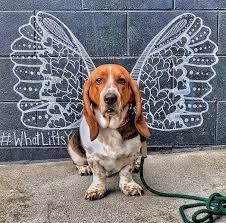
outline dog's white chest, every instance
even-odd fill
[[[140,136],[138,136],[132,139],[125,141],[123,141],[121,136],[118,132],[117,130],[106,129],[105,128],[103,133],[101,132],[98,138],[99,139],[103,147],[96,151],[95,156],[99,158],[99,162],[107,171],[112,172],[116,172],[120,171],[121,168],[127,165],[132,162],[137,156],[138,155],[141,144],[140,143]]]
[[[120,134],[117,130],[107,128],[105,129],[100,129],[99,133],[98,138],[91,142],[89,139],[89,131],[83,132],[80,131],[82,143],[85,149],[87,154],[87,158],[93,159],[99,162],[107,171],[112,172],[117,172],[123,167],[130,163],[138,156],[141,146],[140,136],[139,135],[129,140],[123,141],[123,140]]]
[[[102,155],[106,154],[106,156],[112,159],[118,159],[127,157],[134,154],[138,152],[140,145],[140,136],[135,137],[132,139],[124,141],[123,140],[120,134],[117,130],[107,129],[101,129],[98,138],[98,142],[99,140],[102,145],[102,148],[100,152],[102,153]]]

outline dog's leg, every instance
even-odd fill
[[[141,170],[140,169],[141,157],[139,156],[135,161],[134,163],[133,170],[132,172],[137,173]]]
[[[133,169],[133,172],[136,173],[140,171],[141,157],[142,156],[147,157],[147,142],[145,141],[141,143],[141,147],[139,156],[138,157],[135,161]]]
[[[76,166],[78,170],[78,172],[81,176],[88,175],[92,175],[92,171],[88,164],[87,160],[85,156],[81,156],[78,152],[77,154],[75,149],[74,151],[74,148],[70,146],[68,146],[68,152],[73,162]]]
[[[88,164],[87,159],[85,153],[81,147],[81,145],[79,145],[78,140],[74,135],[70,140],[69,140],[67,149],[70,156],[73,161],[73,162],[76,166],[78,170],[78,172],[81,176],[86,175],[91,175],[92,173],[92,171]]]
[[[141,195],[143,190],[142,191],[142,187],[133,180],[132,175],[133,165],[128,165],[121,169],[121,170],[119,174],[120,177],[119,186],[122,192],[126,195],[130,195],[132,196],[137,195]]]
[[[76,166],[78,170],[79,175],[82,176],[92,175],[92,171],[88,164],[86,165],[80,165],[82,166],[76,165]]]
[[[92,170],[93,174],[93,181],[89,188],[88,189],[85,193],[85,199],[92,200],[100,199],[104,197],[106,192],[106,185],[105,187],[106,181],[106,172],[104,169],[98,162],[94,161],[90,161],[89,164]]]

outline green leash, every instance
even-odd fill
[[[169,193],[160,192],[151,188],[145,181],[144,178],[143,170],[144,166],[144,160],[147,156],[142,156],[141,160],[140,171],[140,177],[143,184],[146,188],[146,189],[155,194],[159,196],[168,197],[180,198],[194,200],[199,201],[201,202],[191,204],[183,205],[179,208],[179,211],[184,223],[211,223],[215,222],[213,216],[221,216],[226,215],[226,196],[224,196],[218,193],[213,193],[209,198],[205,198],[197,196],[187,195],[183,194]],[[195,211],[193,215],[192,216],[192,221],[188,219],[188,218],[185,213],[186,208],[187,209],[193,208],[196,207],[203,207],[202,209]]]

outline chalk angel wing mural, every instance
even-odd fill
[[[210,28],[204,25],[201,18],[189,13],[185,13],[177,17],[166,26],[147,46],[135,65],[131,75],[136,79],[142,92],[143,108],[150,128],[165,131],[187,129],[203,125],[203,114],[210,108],[204,98],[213,90],[209,82],[215,75],[213,67],[218,61],[216,54],[218,49],[216,44],[209,39],[211,32]],[[13,71],[20,81],[13,88],[22,98],[17,106],[22,112],[21,120],[24,125],[31,128],[50,129],[71,129],[79,126],[82,109],[82,86],[84,81],[95,67],[91,59],[79,41],[63,23],[55,17],[42,11],[31,17],[29,23],[19,28],[20,37],[13,42],[11,46],[12,51],[11,58],[15,65]]]
[[[24,125],[31,128],[50,129],[68,129],[77,127],[81,118],[82,106],[82,84],[89,74],[95,67],[82,45],[66,26],[56,18],[46,13],[40,12],[35,16],[31,17],[29,23],[20,27],[19,30],[21,37],[15,40],[11,46],[12,51],[11,59],[15,64],[13,70],[14,74],[18,77],[19,81],[13,88],[22,98],[18,104],[18,107],[22,113],[21,120]]]
[[[209,39],[211,32],[210,28],[203,25],[202,19],[190,13],[186,13],[177,17],[166,26],[148,45],[137,62],[131,74],[137,79],[143,95],[144,109],[149,126],[154,129],[166,131],[171,130],[186,129],[199,126],[203,124],[203,118],[202,114],[208,111],[208,103],[203,99],[212,91],[212,87],[209,82],[215,75],[213,67],[218,61],[216,54],[218,48],[216,44]]]

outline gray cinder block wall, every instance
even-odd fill
[[[205,98],[209,105],[209,110],[203,114],[203,122],[201,126],[183,130],[173,131],[163,131],[153,130],[151,138],[148,142],[150,150],[164,150],[171,151],[177,148],[189,148],[199,146],[226,145],[226,21],[226,0],[211,0],[207,1],[201,0],[130,0],[74,0],[50,1],[42,0],[37,1],[31,0],[0,0],[0,104],[0,161],[53,159],[68,157],[65,147],[68,136],[72,130],[45,130],[26,127],[21,120],[21,113],[16,104],[21,100],[21,96],[13,90],[18,81],[13,72],[13,64],[10,58],[12,42],[20,36],[17,28],[29,22],[29,18],[40,10],[50,13],[62,21],[69,28],[82,44],[96,66],[105,63],[117,63],[125,66],[130,72],[144,49],[154,36],[158,34],[172,19],[183,13],[189,12],[202,18],[204,25],[209,26],[212,32],[210,39],[218,45],[219,49],[217,53],[219,61],[214,67],[216,75],[210,82],[213,88],[212,92]],[[35,119],[37,126],[39,121],[38,110]]]

